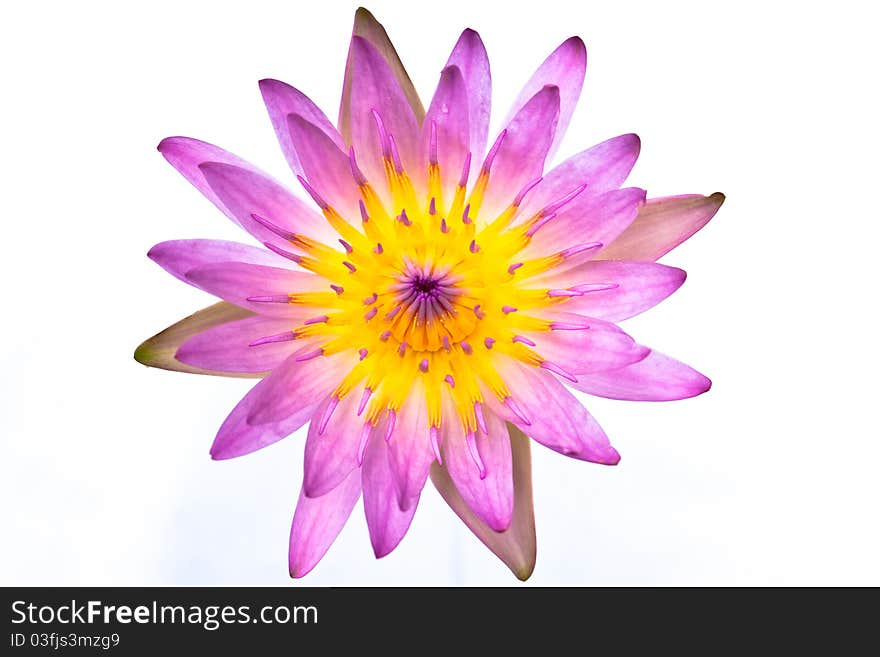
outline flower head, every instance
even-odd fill
[[[620,460],[604,431],[565,387],[619,400],[669,400],[701,394],[710,382],[688,366],[641,345],[615,324],[661,302],[684,282],[684,271],[654,262],[705,224],[723,202],[723,195],[646,199],[642,188],[621,188],[639,153],[639,138],[628,134],[601,143],[543,173],[571,118],[584,78],[587,53],[581,40],[571,37],[553,52],[525,85],[500,133],[489,143],[490,74],[485,50],[477,33],[466,29],[452,51],[426,111],[382,28],[366,10],[357,11],[337,128],[303,93],[274,79],[259,84],[282,149],[310,204],[241,159],[205,142],[173,136],[158,146],[167,160],[231,219],[259,241],[262,247],[212,240],[181,240],[157,244],[148,255],[175,276],[223,300],[165,330],[139,347],[135,357],[144,364],[182,371],[262,378],[222,424],[210,453],[218,460],[239,456],[269,445],[308,423],[304,481],[291,532],[290,567],[293,577],[307,573],[327,551],[361,494],[376,556],[388,554],[406,533],[428,476],[467,525],[522,578],[532,572],[535,545],[527,437],[570,457],[611,466]]]

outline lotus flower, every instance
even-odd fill
[[[183,176],[262,246],[202,239],[162,242],[147,255],[178,279],[222,299],[143,342],[134,357],[146,365],[185,372],[260,379],[221,425],[210,452],[215,460],[238,457],[273,444],[308,424],[303,481],[290,535],[289,566],[293,578],[307,574],[327,551],[361,496],[375,556],[388,555],[406,535],[428,477],[465,524],[523,580],[535,564],[535,535],[531,488],[530,439],[571,458],[604,465],[617,465],[619,457],[603,430],[567,387],[609,399],[662,401],[691,397],[709,390],[710,381],[690,367],[634,340],[616,324],[648,309],[672,294],[685,280],[685,271],[654,262],[701,228],[722,205],[722,194],[647,199],[644,189],[622,186],[641,149],[637,135],[621,135],[581,152],[544,173],[573,114],[585,75],[586,49],[578,37],[565,40],[529,78],[497,134],[489,142],[490,67],[480,35],[468,28],[454,45],[426,111],[382,26],[363,8],[356,13],[337,126],[301,91],[273,79],[259,84],[282,150],[311,204],[239,157],[200,140],[171,136],[157,148]]]

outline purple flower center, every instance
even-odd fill
[[[460,278],[446,270],[442,270],[426,265],[418,265],[407,263],[397,281],[391,288],[395,298],[394,315],[400,313],[413,318],[418,325],[424,325],[436,321],[442,316],[456,314],[454,303],[460,292],[456,286]]]
[[[438,280],[430,276],[417,275],[410,280],[410,283],[415,291],[420,295],[432,297],[437,294],[437,289],[439,284]]]

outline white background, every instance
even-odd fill
[[[630,181],[653,195],[723,191],[729,199],[711,225],[664,260],[689,271],[687,284],[665,304],[625,325],[640,340],[687,361],[713,378],[714,388],[702,398],[670,404],[637,404],[597,400],[589,403],[624,458],[616,469],[575,462],[537,446],[533,450],[540,560],[530,584],[879,584],[877,366],[878,133],[876,21],[864,3],[702,2],[398,2],[375,0],[370,8],[386,26],[424,99],[429,97],[449,50],[466,25],[480,31],[492,60],[497,119],[544,56],[571,33],[584,37],[590,56],[585,89],[560,157],[622,132],[639,132],[644,150]],[[138,342],[211,300],[165,274],[144,255],[154,242],[183,237],[241,238],[235,228],[154,151],[163,136],[182,134],[212,141],[291,181],[262,104],[256,80],[274,76],[299,86],[335,117],[354,4],[346,2],[177,2],[6,3],[0,12],[2,236],[0,447],[0,584],[289,584],[286,559],[289,524],[301,477],[303,434],[243,459],[212,463],[207,452],[219,423],[252,383],[147,370],[131,358]],[[518,584],[505,567],[474,539],[429,486],[408,537],[390,557],[374,561],[360,507],[306,585]]]

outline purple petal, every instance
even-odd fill
[[[417,501],[427,479],[430,465],[434,458],[429,439],[429,427],[425,402],[425,394],[420,386],[411,391],[408,398],[397,414],[394,430],[388,442],[389,450],[389,463],[396,486],[399,506],[403,510],[408,509],[409,505]]]
[[[689,238],[703,227],[715,214],[725,200],[724,194],[716,193],[709,196],[690,195],[651,199],[641,209],[636,219],[618,238],[599,254],[599,258],[609,260],[656,260]]]
[[[220,325],[197,334],[185,341],[176,352],[175,359],[194,367],[210,370],[252,373],[265,373],[280,365],[290,354],[301,348],[302,343],[294,341],[286,341],[250,346],[257,339],[291,330],[294,325],[290,319],[269,317],[259,315]]]
[[[401,510],[398,500],[398,492],[390,460],[389,447],[382,435],[383,423],[380,423],[374,433],[366,450],[362,472],[364,499],[364,509],[372,545],[377,559],[386,556],[398,545],[408,530],[417,507],[418,498],[413,499],[406,510]]]
[[[260,396],[254,403],[246,419],[248,424],[253,425],[281,422],[290,416],[297,415],[305,408],[313,406],[323,400],[341,381],[351,366],[349,355],[342,353],[297,361],[297,357],[313,352],[316,346],[313,342],[307,344],[276,369],[259,384]]]
[[[530,440],[512,425],[508,424],[512,457],[512,469],[514,492],[514,512],[509,528],[501,533],[494,531],[474,514],[457,489],[447,469],[436,463],[431,468],[431,480],[446,502],[476,536],[511,569],[520,580],[527,580],[533,572],[536,559],[536,539],[532,493]]]
[[[546,174],[541,182],[530,194],[521,208],[520,217],[529,218],[536,212],[582,185],[587,185],[585,195],[596,195],[619,188],[627,178],[638,157],[640,149],[640,140],[636,134],[626,134],[605,141],[573,156],[556,167]]]
[[[333,489],[357,467],[357,454],[361,428],[365,420],[357,416],[358,396],[352,391],[337,404],[323,432],[319,434],[320,423],[324,417],[330,403],[330,398],[325,399],[316,410],[314,418],[309,427],[305,449],[303,491],[308,497],[318,497]]]
[[[540,90],[518,111],[507,125],[505,133],[491,167],[489,182],[479,214],[482,221],[489,222],[510,204],[525,184],[537,178],[542,174],[546,156],[552,140],[559,113],[559,88],[548,86]]]
[[[307,497],[304,492],[300,493],[291,528],[289,552],[289,570],[291,577],[300,578],[309,573],[325,554],[347,521],[360,495],[361,490],[360,471],[355,469],[336,487],[324,495],[316,498]]]
[[[481,158],[486,150],[491,104],[491,77],[489,61],[485,48],[478,33],[470,29],[466,29],[462,33],[445,66],[456,66],[460,71],[466,88],[467,100],[467,112],[469,127],[469,151],[473,154],[471,171],[480,164]]]
[[[636,189],[612,190],[599,197],[594,197],[590,203],[580,206],[585,214],[577,215],[577,208],[566,214],[560,226],[567,226],[576,231],[577,224],[585,225],[594,238],[584,233],[585,240],[580,239],[581,234],[549,232],[542,239],[541,232],[554,227],[555,218],[538,230],[528,248],[522,251],[523,257],[534,258],[555,253],[565,253],[564,259],[552,268],[529,276],[529,285],[554,289],[568,288],[581,283],[580,272],[585,265],[599,256],[603,239],[612,238],[624,230],[635,219],[644,197],[643,190]]]
[[[325,366],[322,358],[297,363],[296,357],[299,352],[294,352],[288,359],[250,390],[232,411],[223,423],[211,448],[211,457],[218,460],[234,458],[248,454],[285,438],[309,421],[314,413],[319,401],[328,395],[336,380],[323,374],[325,370],[333,369]],[[278,380],[287,381],[297,378],[304,379],[310,384],[295,394],[288,393],[289,399],[282,400],[282,408],[270,408],[278,399]],[[271,414],[274,420],[265,422],[254,421],[254,416],[259,413]],[[302,351],[314,348],[314,342],[303,346]]]
[[[359,202],[360,198],[358,187],[352,175],[349,155],[344,152],[320,129],[301,116],[294,114],[288,116],[289,133],[296,147],[304,177],[320,195],[342,215],[350,220],[360,220]]]
[[[209,370],[191,366],[176,359],[175,354],[180,346],[191,337],[205,331],[253,316],[251,312],[225,302],[219,302],[192,315],[170,326],[156,335],[143,342],[135,351],[134,358],[144,365],[173,371],[233,377],[250,378],[261,376],[257,374]]]
[[[685,282],[686,272],[680,269],[650,262],[613,261],[597,260],[585,264],[579,268],[577,275],[581,283],[574,287],[575,290],[612,282],[616,287],[586,293],[582,296],[569,299],[559,309],[616,322],[635,316],[656,305],[676,291]]]
[[[233,242],[205,239],[187,239],[162,242],[154,246],[146,255],[179,280],[192,284],[185,276],[187,272],[203,265],[225,262],[241,262],[282,268],[291,263],[268,250]]]
[[[326,282],[319,277],[309,273],[240,262],[224,262],[214,264],[202,265],[184,273],[184,279],[193,285],[225,300],[258,313],[283,317],[300,317],[304,314],[315,311],[313,307],[306,307],[294,304],[248,301],[249,298],[268,297],[293,293],[323,291],[327,289]]]
[[[261,196],[269,196],[265,200],[273,208],[282,208],[298,214],[277,218],[273,221],[293,231],[293,223],[296,219],[296,229],[319,240],[328,230],[323,219],[304,204],[293,197],[266,174],[237,156],[209,143],[186,137],[168,137],[159,144],[158,149],[166,160],[234,222],[262,241],[277,241],[278,237],[253,221],[250,212],[261,212],[256,208],[243,212],[242,198],[254,197],[259,205]],[[232,171],[243,172],[235,177],[228,171],[223,175],[218,173],[214,182],[207,177],[205,169],[206,163],[212,163],[215,168],[227,167]]]
[[[237,219],[225,206],[208,184],[199,168],[200,164],[207,161],[218,162],[256,171],[255,167],[237,156],[209,143],[186,137],[176,136],[167,138],[161,141],[157,148],[169,163],[176,169],[194,186],[231,219],[238,224]]]
[[[361,37],[370,43],[381,55],[398,84],[407,103],[410,107],[416,119],[420,122],[425,114],[421,101],[396,51],[383,27],[368,10],[361,7],[356,11],[353,28],[353,37]],[[339,117],[339,129],[348,144],[352,144],[351,114],[352,108],[352,83],[357,74],[353,61],[353,43],[347,59]]]
[[[420,167],[426,171],[431,157],[432,139],[436,140],[436,156],[440,166],[443,196],[448,206],[453,196],[459,173],[462,169],[470,149],[470,140],[467,87],[459,69],[454,66],[448,66],[442,73],[422,128],[420,140],[421,144]]]
[[[598,195],[583,193],[561,208],[553,219],[542,225],[534,234],[530,243],[522,252],[522,258],[533,258],[559,252],[578,244],[593,242],[608,244],[618,237],[633,221],[644,203],[646,192],[638,188],[614,189]],[[600,250],[595,250],[590,257],[599,257]],[[564,268],[569,268],[571,263],[566,263]]]
[[[356,36],[352,38],[349,60],[352,72],[350,113],[351,121],[351,141],[360,165],[369,180],[377,187],[385,178],[382,150],[374,111],[378,113],[387,132],[393,136],[404,167],[411,176],[424,174],[416,168],[418,149],[419,125],[417,119],[389,65],[376,48],[364,39]]]
[[[560,92],[560,113],[555,135],[547,156],[549,160],[556,151],[564,135],[573,113],[582,89],[586,69],[587,57],[586,47],[580,37],[570,37],[550,54],[525,85],[511,108],[508,118],[512,117],[536,93],[548,84],[558,87]]]
[[[496,532],[503,532],[509,527],[513,515],[514,497],[510,440],[506,424],[494,413],[484,409],[484,414],[488,435],[478,431],[475,440],[479,456],[484,469],[483,477],[468,448],[464,431],[454,412],[454,408],[446,408],[443,415],[451,421],[444,421],[442,443],[443,465],[448,471],[461,497],[478,518]]]
[[[614,399],[637,401],[669,401],[689,398],[702,394],[710,389],[712,383],[709,379],[687,365],[655,351],[651,351],[645,359],[619,370],[581,377],[573,387],[593,395]]]
[[[636,343],[630,336],[614,325],[591,317],[585,317],[569,313],[554,313],[554,319],[570,325],[586,324],[589,328],[577,330],[557,330],[541,332],[524,332],[524,334],[537,344],[533,349],[547,360],[559,365],[567,374],[576,375],[579,381],[581,375],[618,369],[639,361],[647,356],[650,350]],[[567,302],[560,307],[567,308]]]
[[[344,140],[335,127],[315,103],[299,90],[278,80],[265,79],[260,81],[259,86],[272,123],[283,152],[292,170],[298,175],[305,175],[295,143],[290,134],[287,122],[288,115],[297,114],[324,133],[338,148],[345,150]]]
[[[302,234],[326,243],[335,239],[335,232],[330,228],[325,219],[279,184],[263,174],[242,167],[216,162],[204,162],[199,167],[210,187],[239,224],[252,235],[262,242],[268,242],[287,249],[291,249],[291,244],[253,218],[255,214],[288,232]]]
[[[575,397],[551,374],[509,359],[499,360],[499,372],[509,387],[515,401],[528,417],[530,425],[513,414],[493,397],[487,397],[487,402],[498,415],[517,426],[530,437],[553,450],[577,459],[608,465],[616,465],[620,457],[599,425]]]

